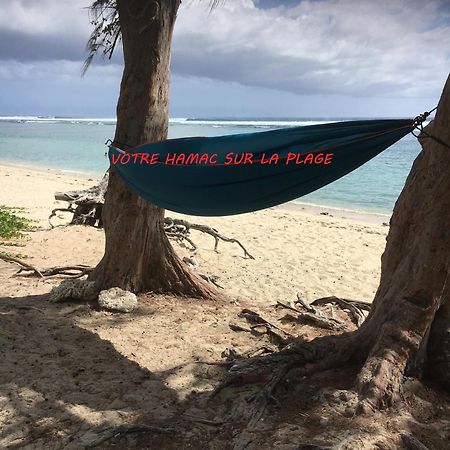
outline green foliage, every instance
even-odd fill
[[[0,238],[6,239],[10,239],[23,237],[23,231],[31,230],[32,226],[32,221],[28,219],[19,216],[15,213],[20,209],[18,208],[13,208],[2,205],[0,205]]]

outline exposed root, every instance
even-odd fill
[[[7,262],[12,262],[18,264],[21,268],[18,273],[22,271],[26,271],[31,272],[35,275],[39,276],[41,279],[44,276],[40,270],[18,258],[12,257],[2,253],[0,253],[0,259],[1,259]]]
[[[348,312],[350,318],[358,327],[362,325],[367,316],[367,314],[370,310],[371,305],[360,301],[344,299],[334,296],[330,296],[317,299],[311,303],[312,305],[317,306],[331,303],[335,304],[344,310]]]
[[[441,303],[441,296],[435,297],[430,295],[426,292],[417,292],[399,299],[390,313],[388,321],[384,316],[382,326],[377,326],[378,317],[374,314],[371,318],[360,330],[367,336],[371,337],[372,343],[369,355],[357,378],[357,389],[360,395],[360,403],[356,412],[363,413],[369,413],[374,410],[389,407],[398,401],[402,399],[402,390],[403,378],[408,362],[417,355],[422,341],[426,335],[429,323],[433,322],[433,318]]]
[[[59,225],[53,225],[51,219],[56,216],[58,212],[68,212],[72,214],[74,214],[76,210],[76,209],[72,207],[72,204],[68,204],[70,205],[66,208],[57,208],[53,209],[49,217],[48,216],[48,221],[51,228],[54,228],[58,226]]]
[[[287,309],[296,313],[298,315],[287,314],[280,320],[307,324],[310,325],[325,329],[337,331],[344,331],[348,328],[345,324],[331,317],[332,318],[325,317],[322,312],[310,306],[306,301],[303,300],[299,303],[309,312],[303,312],[288,304],[278,301],[275,307]],[[299,294],[298,297],[300,299]]]
[[[316,339],[308,343],[300,343],[288,345],[284,350],[262,357],[237,359],[229,370],[229,377],[212,392],[211,397],[218,395],[224,389],[232,386],[237,387],[255,384],[260,384],[264,385],[259,391],[249,399],[249,405],[244,416],[250,428],[254,427],[262,417],[269,404],[278,402],[275,397],[277,388],[284,382],[291,370],[296,369],[299,376],[305,376],[333,368],[341,367],[353,359],[358,352],[358,331],[335,336],[327,336]],[[361,358],[361,354],[355,357]]]
[[[25,262],[21,259],[13,257],[0,253],[0,259],[4,260],[4,261],[18,264],[20,268],[14,276],[39,276],[41,279],[48,278],[55,276],[62,276],[66,278],[74,279],[82,277],[90,273],[93,269],[92,267],[85,265],[79,265],[57,266],[45,269],[39,269]]]
[[[141,424],[135,424],[133,425],[122,425],[115,428],[107,429],[101,432],[97,438],[92,441],[88,444],[83,447],[88,448],[94,448],[107,441],[113,438],[119,437],[119,436],[132,433],[147,433],[170,434],[176,431],[172,428],[165,428],[154,426]]]
[[[277,388],[284,380],[291,368],[287,365],[284,365],[276,368],[269,380],[260,391],[255,394],[250,400],[250,405],[248,411],[248,426],[250,429],[254,428],[263,416],[268,404],[273,403],[280,405],[274,394]]]
[[[295,340],[296,336],[279,327],[263,318],[261,315],[254,311],[248,309],[244,309],[237,315],[251,324],[249,331],[260,334],[262,328],[262,332],[268,335],[270,341],[281,349]],[[240,331],[248,331],[242,327]],[[234,324],[230,324],[231,328]]]
[[[179,219],[175,219],[168,217],[164,217],[164,229],[168,237],[176,240],[181,243],[185,240],[191,245],[193,250],[197,250],[197,247],[189,237],[190,230],[196,230],[211,235],[215,240],[214,251],[218,252],[218,245],[220,240],[225,242],[238,244],[244,252],[244,256],[254,260],[254,258],[247,250],[240,241],[234,238],[230,238],[221,234],[215,229],[206,225],[191,223],[185,220]]]

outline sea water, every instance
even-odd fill
[[[104,173],[110,164],[105,154],[108,148],[103,144],[114,136],[115,120],[104,118],[97,119],[24,117],[0,117],[0,161],[43,167],[55,168],[69,172]],[[374,212],[390,214],[413,162],[421,148],[415,137],[408,135],[363,166],[337,181],[298,200],[300,202],[367,212]],[[315,120],[311,119],[293,120],[272,120],[268,119],[240,120],[204,119],[170,119],[169,137],[215,136],[229,134],[262,131],[284,127],[313,125],[337,120]]]

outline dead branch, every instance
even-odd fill
[[[194,422],[195,422],[211,426],[221,426],[229,422],[221,421],[217,421],[211,420],[206,418],[185,413],[184,416],[188,418],[190,420]]]
[[[342,331],[346,330],[346,326],[335,319],[331,318],[327,318],[321,315],[310,313],[302,313],[297,316],[293,316],[292,314],[287,314],[279,320],[284,321],[288,321],[306,324],[329,330]]]
[[[75,213],[76,209],[72,207],[72,204],[70,204],[69,207],[65,208],[57,208],[53,209],[49,217],[48,216],[48,221],[51,228],[53,228],[56,226],[52,224],[51,219],[56,216],[58,212],[69,212],[73,214]]]
[[[219,277],[215,275],[200,274],[198,275],[206,281],[213,284],[217,287],[221,289],[224,289],[224,287],[220,285],[217,281],[219,280]]]

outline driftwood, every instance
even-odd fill
[[[53,209],[48,219],[51,227],[54,227],[51,220],[56,216],[58,212],[69,212],[73,214],[70,224],[87,225],[102,228],[103,225],[101,215],[108,183],[109,175],[109,170],[101,180],[99,184],[88,189],[76,191],[60,192],[56,192],[54,196],[55,200],[69,202],[68,208],[57,208]],[[195,230],[212,236],[215,240],[214,251],[218,252],[218,247],[219,241],[234,243],[240,246],[244,253],[244,257],[254,259],[240,241],[223,235],[213,228],[202,224],[191,223],[185,220],[166,217],[164,220],[164,229],[168,237],[180,243],[187,242],[191,247],[192,252],[198,249],[190,236],[190,231]]]
[[[100,228],[103,226],[101,216],[104,200],[109,178],[109,171],[107,171],[99,184],[85,190],[62,192],[56,192],[54,196],[55,200],[69,202],[69,208],[57,208],[53,209],[51,214],[48,219],[51,227],[54,227],[50,220],[59,212],[70,212],[74,215],[70,224],[75,224],[95,226]]]

